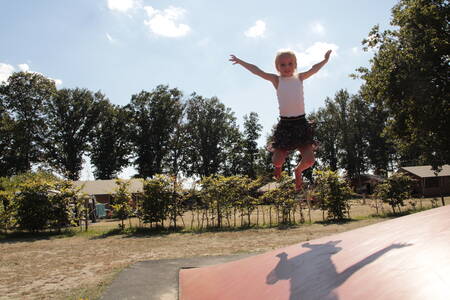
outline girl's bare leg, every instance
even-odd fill
[[[313,150],[313,145],[308,145],[299,148],[302,158],[300,162],[295,169],[295,187],[297,191],[301,191],[303,182],[302,176],[302,172],[307,169],[311,167],[315,162],[315,158]]]
[[[282,170],[282,166],[285,161],[287,154],[288,156],[288,151],[279,149],[275,149],[272,156],[272,162],[274,166],[274,175],[275,179],[279,180],[281,175]]]

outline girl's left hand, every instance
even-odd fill
[[[325,53],[324,59],[325,58],[327,60],[328,60],[332,51],[331,49],[329,50]]]
[[[238,58],[234,55],[230,55],[230,57],[229,61],[230,61],[234,64],[238,64],[240,63],[240,59]]]

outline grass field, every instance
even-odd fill
[[[43,234],[34,236],[20,235],[3,237],[0,241],[0,299],[97,299],[118,272],[129,265],[139,261],[211,255],[225,255],[241,253],[263,252],[308,240],[349,230],[383,221],[390,217],[373,216],[375,209],[367,202],[365,206],[359,201],[355,201],[352,207],[351,213],[352,221],[341,224],[318,222],[322,220],[322,212],[316,210],[311,212],[312,223],[293,226],[286,228],[270,227],[262,227],[246,229],[202,230],[182,230],[177,232],[148,230],[127,230],[121,233],[116,230],[119,222],[113,220],[103,221],[90,226],[87,232],[76,230],[59,235]],[[430,207],[430,198],[422,201],[422,207]],[[191,223],[188,213],[185,217],[185,224]],[[383,211],[390,212],[389,208],[385,206]],[[446,197],[447,204],[450,198]],[[416,207],[421,207],[419,202]],[[137,223],[136,219],[131,221]]]

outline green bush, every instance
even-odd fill
[[[348,201],[352,195],[351,189],[346,181],[335,172],[330,170],[315,170],[314,173],[315,191],[315,195],[321,202],[322,209],[327,211],[327,219],[331,220],[340,221],[344,220],[349,214],[350,208]]]
[[[35,232],[47,229],[59,229],[74,224],[75,218],[72,208],[77,203],[75,196],[77,192],[72,186],[70,182],[61,180],[50,174],[42,172],[36,173],[27,173],[9,178],[3,178],[0,183],[0,196],[1,200],[0,211],[1,219],[0,224],[3,229],[11,228]]]
[[[144,181],[144,191],[138,201],[138,215],[144,223],[159,223],[163,224],[168,215],[169,206],[172,196],[171,182],[170,177],[162,175],[155,175],[155,178]]]
[[[274,205],[278,216],[281,214],[281,224],[287,224],[291,222],[290,218],[291,214],[295,209],[298,204],[298,200],[296,198],[298,192],[296,192],[294,183],[292,177],[288,176],[283,172],[282,176],[279,182],[280,183],[278,187],[272,190],[268,191],[261,196],[261,202],[266,203],[270,205]]]
[[[0,230],[6,231],[11,228],[13,228],[15,224],[15,220],[14,216],[15,210],[13,199],[15,194],[13,189],[13,185],[10,178],[2,177],[0,180]]]
[[[9,191],[4,191],[8,196],[9,200],[10,218],[12,218],[15,226],[19,229],[35,232],[43,230],[48,228],[61,230],[60,229],[73,224],[75,217],[71,206],[77,201],[75,199],[76,191],[68,181],[63,181],[47,173],[27,173],[22,175],[12,177],[10,180]]]
[[[377,185],[375,192],[376,196],[380,198],[383,202],[388,203],[391,207],[394,214],[396,213],[395,208],[398,208],[398,212],[401,211],[400,207],[405,205],[404,200],[411,198],[411,193],[414,181],[408,176],[402,173],[395,173],[390,177],[382,183]]]
[[[114,196],[114,200],[112,205],[114,216],[121,220],[121,228],[123,229],[125,228],[124,221],[126,219],[132,214],[132,199],[131,194],[128,189],[130,183],[119,179],[116,179],[116,185],[117,185]]]

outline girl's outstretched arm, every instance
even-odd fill
[[[252,73],[264,79],[270,81],[277,89],[278,83],[278,76],[274,74],[264,72],[261,69],[254,65],[246,62],[238,58],[234,55],[230,55],[230,57],[229,61],[230,61],[234,64],[239,64]]]
[[[311,69],[305,72],[301,73],[299,73],[299,76],[301,80],[304,80],[308,78],[319,71],[328,61],[332,50],[328,50],[325,54],[324,56],[324,60],[312,66]]]

